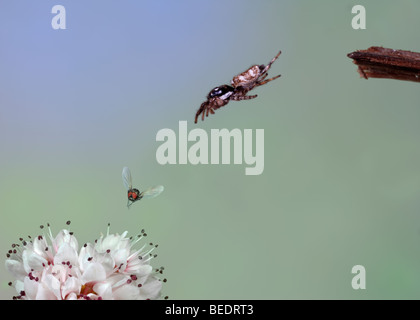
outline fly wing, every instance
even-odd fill
[[[148,199],[156,197],[161,194],[164,190],[164,187],[161,185],[153,187],[152,187],[142,192],[141,196],[144,198]]]
[[[130,169],[128,167],[124,167],[122,171],[122,175],[123,183],[126,189],[128,190],[132,189],[132,179]]]

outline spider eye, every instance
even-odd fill
[[[212,90],[209,94],[209,98],[219,97],[223,96],[228,93],[232,93],[234,88],[226,85],[222,85],[224,86],[217,87]]]

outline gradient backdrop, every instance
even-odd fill
[[[393,80],[361,79],[347,53],[374,45],[420,52],[420,2],[416,0],[394,1],[363,1],[367,12],[367,30],[351,29],[352,7],[362,1],[296,1],[194,0],[162,1],[0,0],[0,244],[3,255],[20,236],[38,235],[40,224],[50,223],[55,234],[69,221],[80,244],[93,241],[111,222],[111,232],[136,234],[145,227],[149,241],[160,244],[153,266],[165,266],[164,294],[173,299],[359,299],[420,298],[420,84]],[[156,133],[164,127],[178,131],[179,120],[188,120],[188,128],[265,129],[265,170],[261,176],[244,176],[245,165],[159,165],[156,160]],[[233,76],[254,64],[267,64],[279,50],[284,52],[270,70],[270,75],[282,74],[281,78],[255,91],[260,96],[252,101],[233,102],[196,126],[193,122],[195,112],[211,88],[230,81]],[[135,186],[141,189],[156,184],[165,185],[165,192],[158,198],[135,203],[128,211],[121,176],[123,165],[131,168]],[[366,290],[355,291],[351,285],[351,268],[358,263],[366,267]],[[65,5],[67,13],[67,30],[53,30],[51,8],[57,4]],[[0,263],[1,298],[8,299],[16,292],[6,284],[13,279]]]

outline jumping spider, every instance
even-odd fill
[[[231,86],[227,85],[223,85],[213,88],[207,96],[207,101],[203,102],[197,112],[195,118],[195,122],[196,124],[201,113],[202,117],[202,121],[204,121],[204,117],[209,115],[209,113],[214,114],[214,110],[224,106],[231,100],[236,101],[253,99],[257,97],[257,95],[247,95],[248,92],[257,87],[265,84],[280,77],[280,74],[272,78],[265,80],[268,75],[268,71],[276,59],[281,55],[281,50],[269,63],[268,65],[255,65],[231,79]]]

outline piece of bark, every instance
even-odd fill
[[[366,79],[371,78],[384,78],[408,81],[420,82],[420,53],[402,50],[396,50],[380,47],[371,47],[366,50],[359,50],[348,54],[348,57],[354,60],[353,62],[357,65],[360,76]]]

